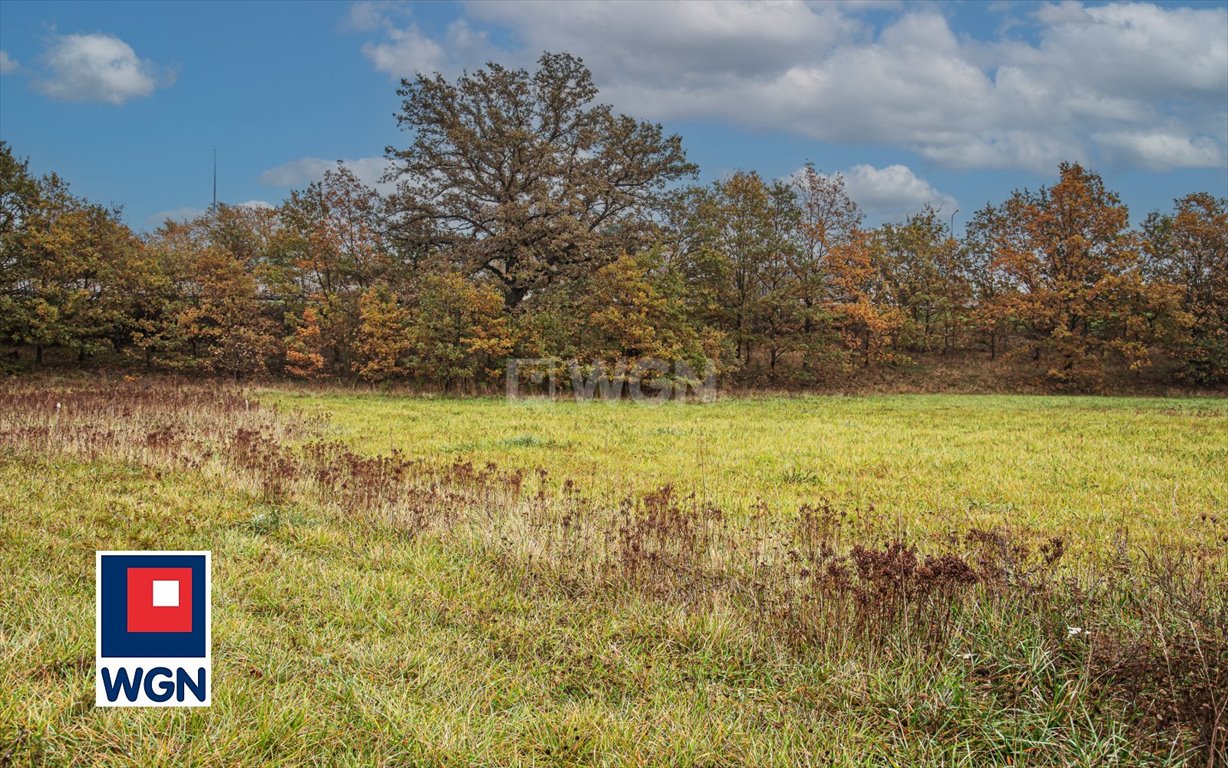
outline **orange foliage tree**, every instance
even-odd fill
[[[358,370],[359,375],[369,381],[378,382],[406,374],[404,359],[409,347],[407,332],[408,311],[400,306],[394,294],[383,284],[365,291],[359,300],[360,327],[357,348],[360,364]]]
[[[189,287],[187,304],[178,317],[179,328],[191,350],[197,367],[237,378],[264,373],[269,357],[277,351],[272,322],[262,313],[254,276],[234,254],[220,247],[210,245],[194,257],[192,264],[193,284]]]
[[[1011,289],[1000,305],[1025,332],[1033,359],[1047,366],[1047,375],[1061,383],[1077,386],[1096,386],[1103,374],[1106,356],[1116,351],[1130,367],[1146,366],[1161,324],[1144,320],[1148,316],[1171,317],[1172,304],[1168,287],[1148,284],[1142,277],[1140,239],[1128,229],[1128,210],[1113,193],[1107,191],[1100,176],[1076,164],[1062,164],[1058,183],[1035,193],[1016,192],[1000,209],[1007,222],[997,244],[996,265],[1009,278]]]
[[[832,249],[827,261],[831,284],[831,294],[828,307],[841,333],[846,351],[860,361],[862,367],[895,358],[891,343],[904,324],[904,314],[889,302],[887,288],[881,268],[881,247],[870,234],[860,230],[851,234],[847,241]]]
[[[286,372],[293,376],[311,379],[320,377],[323,373],[325,365],[324,357],[321,353],[321,335],[318,316],[314,307],[307,307],[297,321],[291,317],[290,322],[296,326],[294,333],[286,339]]]

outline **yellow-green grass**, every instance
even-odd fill
[[[802,644],[783,635],[733,569],[700,591],[635,589],[628,580],[585,583],[543,541],[565,527],[526,528],[524,514],[553,516],[574,506],[493,496],[488,510],[461,499],[456,523],[407,531],[392,510],[356,509],[339,502],[335,487],[303,479],[276,493],[267,482],[273,466],[252,469],[228,434],[267,423],[235,400],[193,408],[143,403],[136,383],[86,410],[67,394],[63,418],[51,408],[60,396],[19,400],[0,424],[0,764],[74,765],[1179,765],[1206,758],[1188,740],[1140,741],[1129,696],[1107,689],[1091,650],[1151,625],[1115,626],[1115,605],[1091,615],[1078,601],[961,600],[943,632],[922,643],[896,627],[883,645]],[[671,481],[745,513],[759,496],[775,507],[764,524],[785,526],[791,505],[825,496],[844,503],[878,504],[905,527],[938,531],[943,507],[923,510],[909,499],[963,495],[952,529],[965,527],[970,513],[1001,523],[1005,503],[1035,525],[1099,542],[1099,534],[1079,531],[1071,499],[1150,511],[1123,523],[1133,532],[1193,542],[1197,503],[1214,513],[1224,501],[1225,408],[1221,402],[948,397],[751,399],[685,407],[587,406],[297,392],[283,387],[260,392],[265,401],[330,417],[313,429],[269,428],[277,441],[340,438],[373,455],[393,448],[442,461],[460,458],[551,470],[552,483],[580,479],[594,497],[617,496]],[[207,711],[93,708],[94,551],[100,549],[210,549],[213,553],[214,704]],[[197,465],[193,448],[157,448],[168,413],[212,452]],[[776,473],[808,456],[840,469],[786,483]],[[1032,502],[1067,511],[1056,523],[1024,506]],[[929,483],[902,471],[922,460],[929,463]],[[1166,614],[1152,619],[1180,629],[1186,617]],[[1057,483],[1033,488],[1041,466]],[[1151,486],[1136,466],[1163,470]],[[993,444],[998,458],[979,456],[976,446]],[[601,516],[601,502],[576,507]],[[1080,433],[1087,451],[1070,452]],[[947,440],[925,444],[924,432]],[[989,486],[1002,498],[984,501]]]
[[[710,605],[701,610],[626,594],[581,597],[530,582],[461,539],[404,536],[396,528],[358,525],[308,503],[275,508],[232,478],[113,462],[0,455],[0,665],[0,765],[433,765],[790,766],[1152,764],[1134,745],[1125,721],[1103,718],[1079,681],[1053,681],[1053,659],[1027,622],[1010,628],[1009,617],[937,657],[888,656],[876,662],[797,652],[754,628],[739,611]],[[95,549],[212,549],[214,698],[210,709],[94,709],[93,646]],[[1006,706],[960,649],[1022,685],[1023,698]]]
[[[252,497],[221,491],[191,474],[160,477],[134,467],[101,463],[5,461],[0,468],[0,481],[23,499],[1,501],[5,614],[0,628],[0,738],[20,762],[137,765],[440,762],[457,765],[610,758],[604,762],[628,764],[666,756],[698,762],[717,758],[767,762],[788,745],[796,749],[809,724],[779,682],[746,707],[722,704],[731,676],[763,673],[743,660],[757,653],[737,638],[725,644],[720,616],[704,621],[642,607],[589,605],[582,612],[548,595],[529,596],[478,557],[379,532],[365,535],[335,521],[298,517],[271,530],[262,521],[268,510]],[[214,550],[214,703],[210,711],[93,709],[93,553],[96,548],[200,548]],[[761,717],[790,724],[785,730],[756,733]]]
[[[733,512],[744,511],[760,503],[787,515],[799,505],[823,501],[913,535],[1006,525],[1065,535],[1083,552],[1107,552],[1122,534],[1139,544],[1198,544],[1217,530],[1204,518],[1228,515],[1228,399],[1198,399],[929,395],[842,397],[771,397],[722,400],[712,404],[577,403],[568,401],[433,398],[376,394],[308,393],[269,388],[260,393],[267,402],[327,417],[326,433],[366,453],[385,453],[395,448],[413,456],[445,461],[460,459],[550,472],[555,483],[568,479],[598,498],[641,493],[668,483]]]

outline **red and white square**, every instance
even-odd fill
[[[128,568],[127,573],[127,631],[132,632],[192,632],[192,568]]]

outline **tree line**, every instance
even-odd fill
[[[1175,383],[1214,387],[1228,382],[1228,199],[1191,193],[1132,229],[1126,207],[1097,174],[1077,164],[1062,164],[1056,183],[979,209],[958,238],[941,211],[928,207],[900,222],[869,228],[839,175],[825,175],[809,165],[789,179],[772,180],[744,171],[698,186],[679,137],[600,105],[589,71],[574,55],[544,54],[535,72],[492,64],[449,81],[440,74],[401,81],[398,120],[408,144],[386,150],[393,191],[382,195],[341,164],[272,208],[220,205],[189,221],[169,221],[141,236],[124,224],[120,212],[73,195],[59,175],[35,177],[7,144],[0,142],[0,338],[10,370],[49,365],[100,365],[232,376],[280,375],[305,379],[405,380],[452,389],[475,389],[500,381],[511,358],[573,360],[627,376],[673,376],[642,361],[680,361],[750,385],[803,386],[830,383],[861,370],[950,357],[971,366],[998,359],[1072,389],[1095,389],[1114,377],[1140,375]]]

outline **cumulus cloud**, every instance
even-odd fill
[[[363,48],[376,67],[395,76],[478,65],[489,58],[529,66],[542,50],[567,50],[581,55],[590,66],[606,100],[625,111],[652,119],[716,119],[833,142],[872,143],[906,148],[941,166],[958,168],[1021,168],[1050,172],[1059,161],[1102,159],[1160,170],[1222,161],[1228,136],[1228,13],[1224,7],[1183,8],[1128,1],[1091,6],[1072,1],[1029,7],[1028,15],[1011,21],[1031,28],[1024,39],[956,35],[945,16],[931,6],[907,6],[885,13],[861,13],[856,4],[785,2],[572,3],[508,0],[498,3],[469,3],[453,29],[436,41],[405,20],[377,14],[384,38]],[[484,32],[498,28],[512,41],[508,50],[494,51]]]
[[[43,56],[45,75],[38,83],[38,87],[50,97],[67,101],[94,101],[118,105],[135,98],[149,96],[156,88],[171,85],[174,80],[174,73],[138,57],[131,46],[118,37],[102,33],[61,35],[52,38]]]
[[[1093,138],[1109,158],[1122,164],[1142,167],[1151,170],[1164,170],[1180,167],[1223,167],[1225,163],[1224,153],[1215,142],[1205,137],[1194,139],[1185,136],[1160,132],[1114,132],[1096,134]]]
[[[807,60],[830,49],[842,38],[858,35],[862,23],[843,14],[836,4],[821,4],[811,7],[798,2],[759,3],[707,0],[685,3],[660,3],[644,0],[613,3],[556,3],[525,1],[502,3],[469,3],[466,7],[473,20],[512,28],[524,43],[529,59],[543,50],[568,50],[582,56],[609,85],[637,85],[664,93],[674,90],[697,91],[725,87],[729,78],[765,81],[778,75],[784,62]]]
[[[323,177],[325,172],[334,169],[339,162],[352,172],[362,182],[383,192],[389,192],[395,185],[382,183],[381,178],[388,166],[388,161],[380,156],[342,160],[327,160],[315,157],[308,157],[297,159],[264,171],[259,178],[260,183],[272,187],[302,187]]]
[[[899,219],[920,211],[927,204],[943,211],[954,211],[959,207],[955,198],[938,190],[929,182],[919,177],[906,165],[895,164],[880,168],[865,164],[858,164],[843,173],[846,191],[872,218],[887,219]]]
[[[1069,1],[1050,14],[1045,13],[1046,5],[1036,14],[1043,25],[1038,46],[1011,45],[1004,48],[1003,57],[1047,83],[1049,87],[1059,89],[1064,85],[1084,90],[1092,97],[1137,100],[1183,97],[1221,104],[1228,89],[1228,8],[1163,8],[1145,3],[1114,3],[1090,8]],[[1066,83],[1054,82],[1058,74],[1069,78]]]
[[[926,204],[945,212],[953,212],[960,206],[955,198],[938,190],[928,181],[916,175],[906,164],[892,164],[880,168],[867,164],[858,164],[847,170],[822,175],[830,177],[843,176],[845,191],[865,213],[870,223],[880,223],[886,221],[899,221],[921,211]],[[789,178],[800,178],[805,169],[799,169]]]
[[[377,70],[385,72],[397,78],[410,77],[419,72],[426,73],[438,70],[442,65],[444,58],[444,50],[442,46],[422,33],[416,25],[412,24],[405,28],[390,27],[386,32],[387,40],[379,43],[368,43],[363,46],[362,52],[373,64]]]
[[[391,17],[400,11],[402,7],[389,2],[377,2],[373,0],[362,0],[351,5],[344,23],[345,28],[357,31],[369,31],[377,29],[390,22]]]
[[[362,52],[378,71],[386,72],[394,79],[411,78],[417,74],[428,74],[438,71],[452,72],[464,63],[479,60],[492,50],[484,32],[474,30],[464,18],[457,19],[448,26],[443,42],[437,41],[426,34],[410,18],[409,5],[365,0],[351,6],[344,25],[350,29],[360,31],[382,31],[382,39],[363,43]]]
[[[7,52],[0,50],[0,74],[7,74],[16,72],[21,69],[19,62],[11,57]]]

